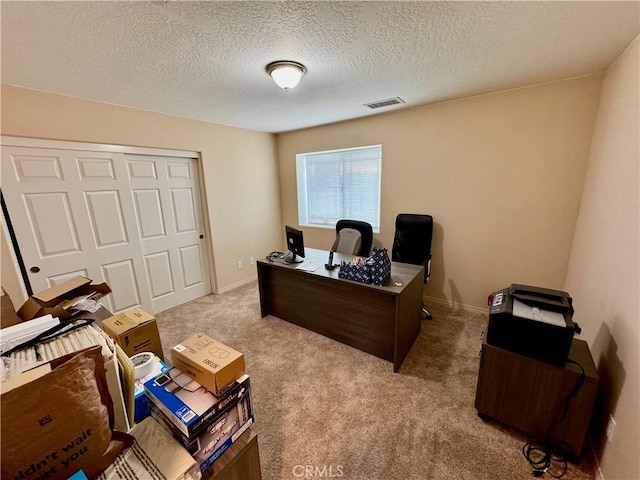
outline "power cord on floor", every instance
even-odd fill
[[[561,455],[553,455],[547,447],[533,443],[527,443],[523,448],[523,453],[533,468],[532,476],[537,477],[541,477],[547,474],[555,478],[560,478],[567,472],[567,460]],[[556,472],[556,468],[561,469]]]
[[[567,472],[567,460],[563,455],[552,452],[552,447],[550,443],[552,434],[554,430],[559,424],[563,422],[568,412],[571,399],[576,395],[584,383],[585,375],[584,368],[577,362],[570,359],[567,362],[577,365],[581,371],[581,375],[573,389],[569,392],[565,398],[564,406],[562,414],[558,420],[552,423],[547,431],[543,444],[537,444],[533,442],[529,442],[523,446],[523,454],[533,468],[532,475],[535,477],[541,477],[547,474],[555,478],[561,478]]]

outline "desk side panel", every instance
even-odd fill
[[[258,260],[257,265],[258,282],[261,313],[261,317],[265,317],[271,313],[270,300],[273,296],[273,293],[270,288],[268,280],[269,273],[273,266],[264,263]]]
[[[397,372],[414,343],[421,330],[422,312],[423,280],[423,269],[406,285],[401,294],[397,296],[397,307],[396,346],[394,358],[394,372]]]

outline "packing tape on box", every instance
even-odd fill
[[[151,352],[142,352],[131,357],[134,367],[134,376],[139,379],[144,377],[148,375],[153,369],[155,354]]]

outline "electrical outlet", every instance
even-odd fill
[[[255,264],[255,259],[254,257],[250,257],[250,264],[253,265]]]
[[[609,421],[607,425],[606,432],[606,437],[609,442],[611,442],[616,422],[613,416],[611,414],[609,417]]]
[[[239,260],[237,263],[237,268],[239,269],[243,269],[243,264],[242,260]]]

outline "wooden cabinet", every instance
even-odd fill
[[[250,428],[241,437],[236,440],[222,456],[208,469],[203,474],[203,480],[261,480],[261,472],[257,436]]]
[[[582,372],[578,366],[570,362],[563,367],[559,367],[483,343],[475,403],[475,407],[482,418],[495,420],[520,431],[539,441],[544,440],[550,426],[561,418],[565,407],[566,398],[581,380]],[[570,401],[565,418],[554,429],[550,439],[551,445],[575,458],[579,458],[582,452],[598,388],[598,374],[587,344],[582,340],[574,339],[569,354],[569,359],[579,363],[585,371],[580,388]]]

